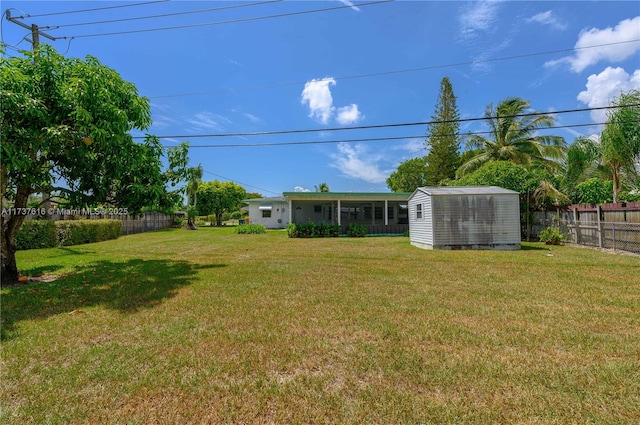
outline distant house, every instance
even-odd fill
[[[283,196],[288,201],[289,209],[289,222],[300,224],[310,222],[318,224],[323,223],[340,225],[343,233],[344,233],[350,224],[367,225],[367,234],[402,234],[408,230],[408,205],[409,193],[390,192],[386,193],[370,192],[284,192]]]
[[[275,229],[281,229],[286,228],[289,222],[288,203],[282,195],[277,197],[247,199],[242,202],[248,204],[249,220],[252,223],[264,225],[266,228]]]
[[[488,187],[420,187],[413,192],[408,200],[409,212],[410,243],[415,246],[428,249],[491,249],[514,250],[520,248],[520,229],[519,196],[517,192],[494,186]]]

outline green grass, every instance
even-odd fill
[[[197,231],[171,230],[142,234],[90,245],[18,252],[19,267],[29,275],[59,276],[56,281],[2,289],[1,424],[297,423],[638,424],[640,415],[640,258],[562,246],[553,247],[552,256],[543,244],[525,244],[521,251],[426,251],[410,246],[407,237],[288,239],[284,230],[257,235],[237,235],[231,229],[201,228]]]

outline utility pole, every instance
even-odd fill
[[[7,20],[24,28],[31,31],[32,38],[31,40],[27,39],[32,45],[32,50],[37,50],[39,43],[40,35],[52,41],[56,41],[56,37],[51,36],[43,32],[39,29],[38,25],[34,24],[28,25],[22,22],[11,16],[11,11],[7,10],[5,13]]]

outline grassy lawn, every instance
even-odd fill
[[[1,424],[132,424],[285,423],[636,424],[640,422],[640,258],[569,247],[553,247],[552,256],[542,244],[527,244],[517,252],[465,251],[426,251],[410,246],[406,237],[315,239],[288,239],[282,230],[259,235],[236,235],[229,229],[202,228],[197,231],[170,230],[125,237],[115,241],[65,248],[18,252],[18,264],[25,273],[59,276],[58,280],[2,290]]]

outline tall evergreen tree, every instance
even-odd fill
[[[456,102],[456,98],[449,77],[444,77],[441,82],[439,95],[432,120],[428,127],[425,143],[429,151],[426,160],[427,165],[426,178],[429,185],[437,185],[446,180],[455,178],[456,171],[460,164],[459,150],[460,146],[459,123],[459,114]]]

